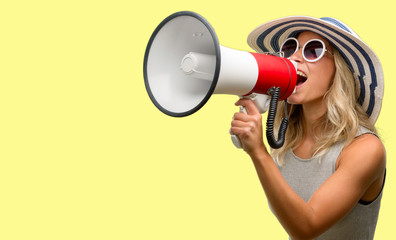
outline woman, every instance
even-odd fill
[[[236,113],[232,122],[230,133],[238,136],[244,149],[252,159],[272,211],[292,239],[373,239],[377,220],[385,177],[386,153],[383,145],[377,136],[374,125],[381,107],[383,92],[383,76],[381,64],[372,50],[345,24],[335,19],[329,18],[318,19],[304,16],[298,16],[279,19],[260,26],[249,35],[248,41],[251,47],[259,52],[275,52],[282,51],[285,56],[297,62],[298,74],[298,81],[295,93],[288,98],[287,110],[290,116],[289,126],[286,135],[285,145],[269,154],[263,142],[261,116],[252,101],[244,99],[239,100],[236,104],[246,107],[247,113]],[[283,103],[279,103],[277,123],[284,113]]]

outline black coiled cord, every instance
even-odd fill
[[[280,88],[279,87],[277,88],[273,88],[268,92],[272,95],[271,98],[268,114],[266,126],[266,132],[267,140],[269,144],[272,148],[277,149],[283,146],[285,140],[285,136],[289,120],[288,121],[287,107],[287,103],[285,99],[285,118],[282,118],[282,121],[280,127],[278,131],[278,140],[275,140],[274,131],[274,121],[277,109],[277,105],[279,97]]]

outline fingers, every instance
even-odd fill
[[[244,106],[247,113],[239,112],[235,113],[233,117],[233,121],[231,123],[231,127],[230,132],[231,134],[240,135],[245,135],[249,133],[256,132],[255,130],[260,129],[261,129],[262,121],[262,117],[257,108],[252,100],[248,99],[239,99],[235,104],[235,105],[240,106]]]
[[[246,123],[238,121],[233,121],[231,125],[230,132],[230,134],[235,135],[242,137],[244,137],[248,136],[251,131],[251,126],[250,128],[248,123]]]
[[[238,136],[240,140],[244,150],[249,153],[253,153],[255,149],[259,148],[264,146],[262,134],[262,117],[255,104],[252,100],[248,99],[239,99],[234,105],[245,107],[246,113],[240,112],[234,114],[233,119],[231,123],[230,134]]]
[[[254,127],[254,126],[253,122],[249,121],[244,121],[236,120],[234,119],[231,123],[231,127],[244,128]]]
[[[247,112],[247,114],[251,115],[255,115],[260,114],[260,113],[257,108],[253,101],[251,99],[247,99],[241,98],[235,104],[235,105],[240,106],[244,106]]]
[[[251,122],[255,124],[256,125],[262,124],[262,117],[260,113],[254,115],[250,115],[240,112],[234,113],[233,120],[245,122]]]
[[[230,130],[230,134],[233,135],[239,136],[239,137],[248,135],[250,133],[244,128],[231,127]]]
[[[246,114],[241,112],[238,112],[234,114],[233,119],[234,120],[244,121],[245,122],[250,121],[252,120],[252,116]]]
[[[248,115],[244,113],[235,113],[233,119],[231,123],[231,127],[230,132],[231,134],[240,135],[245,135],[249,133],[253,133],[261,129],[262,122],[261,115]]]
[[[230,134],[238,136],[239,139],[244,150],[249,154],[254,152],[254,150],[263,145],[262,129],[261,116],[262,115],[256,115],[252,116],[244,113],[235,113],[233,121],[231,123]]]

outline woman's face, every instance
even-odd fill
[[[334,57],[328,52],[332,52],[329,42],[316,33],[306,31],[301,33],[298,38],[300,49],[289,58],[297,63],[298,73],[298,80],[295,93],[293,94],[287,99],[290,104],[302,104],[321,103],[323,97],[332,83],[335,71]],[[302,48],[307,41],[312,39],[320,39],[325,43],[327,51],[322,58],[315,62],[309,62],[305,61],[302,55]]]

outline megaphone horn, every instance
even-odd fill
[[[277,95],[280,100],[284,100],[293,93],[297,81],[296,64],[288,59],[271,55],[246,52],[224,47],[219,44],[216,33],[208,21],[195,12],[184,11],[175,13],[166,18],[157,26],[148,43],[144,58],[144,76],[146,89],[150,98],[156,107],[164,113],[174,117],[180,117],[187,116],[196,112],[207,102],[212,94],[232,94],[240,96],[247,96],[251,94],[269,94],[270,90],[275,88],[279,89]]]

